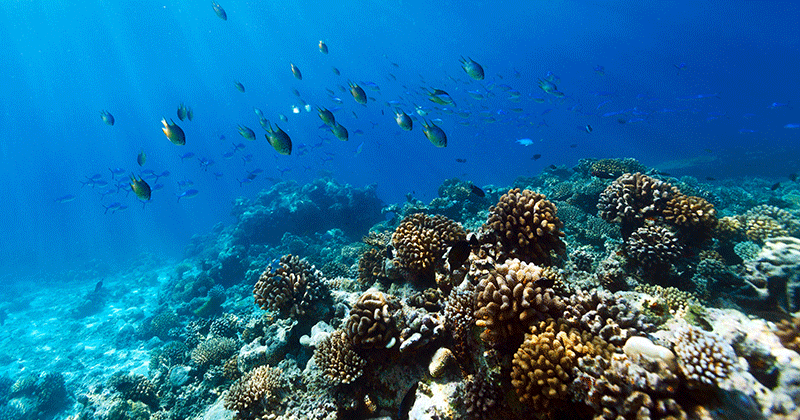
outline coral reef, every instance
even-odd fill
[[[629,257],[644,267],[652,269],[665,269],[681,255],[682,245],[677,236],[671,229],[665,226],[657,225],[646,225],[638,228],[632,232],[626,243],[626,251]]]
[[[316,363],[322,370],[327,378],[335,383],[346,384],[352,383],[361,376],[366,365],[366,361],[354,351],[352,343],[344,331],[335,331],[325,339],[321,341],[314,352],[314,359]]]
[[[512,259],[498,265],[492,271],[484,270],[476,287],[476,325],[485,329],[481,335],[482,340],[495,344],[501,344],[510,338],[523,335],[530,323],[562,314],[565,306],[563,301],[549,288],[538,285],[536,283],[551,284],[544,275],[544,269],[534,264],[530,264],[516,259]]]
[[[561,230],[563,224],[556,214],[557,208],[542,195],[529,190],[521,190],[517,189],[510,190],[500,198],[499,202],[490,209],[490,215],[482,229],[486,237],[485,241],[493,245],[498,256],[497,260],[501,262],[508,258],[515,258],[524,261],[542,265],[552,265],[551,251],[557,254],[563,253],[566,247],[561,238],[565,235]]]
[[[461,225],[441,215],[430,216],[421,213],[417,213],[404,218],[392,235],[392,243],[398,255],[395,259],[397,266],[402,268],[411,274],[412,278],[432,281],[436,270],[441,269],[444,263],[443,256],[449,246],[466,239],[466,233]]]
[[[282,386],[281,370],[268,366],[258,366],[244,375],[231,386],[225,399],[225,408],[237,411],[237,419],[258,419],[267,408],[277,399],[279,390]]]
[[[732,347],[726,343],[715,333],[705,331],[699,328],[687,325],[676,331],[676,341],[674,345],[674,350],[677,357],[679,369],[687,381],[687,385],[694,388],[709,387],[715,387],[735,371],[737,363],[737,359]]]
[[[591,357],[598,356],[609,358],[614,349],[598,337],[569,327],[565,322],[549,319],[533,325],[525,336],[525,340],[514,355],[511,382],[516,391],[521,403],[529,406],[538,413],[551,412],[568,399],[569,386],[572,381],[572,369],[577,365],[580,358],[587,356]]]
[[[668,203],[679,191],[668,183],[638,173],[627,173],[619,177],[602,192],[597,206],[599,210],[598,215],[606,221],[621,223],[622,227],[623,237],[626,237],[637,228],[642,226],[647,218],[661,216]]]
[[[290,254],[282,257],[276,269],[269,268],[263,272],[253,289],[256,304],[265,310],[270,309],[292,314],[303,315],[316,303],[325,299],[329,294],[321,273],[305,261],[296,256]]]
[[[764,204],[753,207],[743,215],[746,235],[751,240],[757,242],[763,242],[770,238],[794,235],[800,231],[800,222],[792,214],[787,211],[771,205]]]
[[[400,308],[391,302],[391,298],[378,291],[368,291],[361,295],[351,309],[350,316],[344,328],[348,337],[356,348],[368,349],[379,348],[391,348],[396,344],[398,332],[395,317],[395,311]]]

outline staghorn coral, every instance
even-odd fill
[[[644,334],[656,328],[624,298],[602,290],[595,289],[588,291],[577,289],[569,296],[563,316],[564,321],[572,327],[579,328],[598,336],[607,342],[617,346],[623,345],[628,338]]]
[[[350,311],[350,316],[345,325],[345,332],[356,348],[368,349],[379,348],[392,348],[397,342],[397,329],[394,316],[395,306],[384,294],[378,291],[370,290],[361,295]]]
[[[670,228],[663,226],[654,224],[640,227],[631,234],[626,244],[626,252],[629,257],[645,268],[654,269],[667,267],[681,255],[682,250],[682,246],[676,234]]]
[[[202,342],[191,352],[191,360],[199,366],[206,367],[218,364],[230,357],[237,349],[235,340],[230,338],[213,336]]]
[[[760,205],[752,208],[743,215],[745,227],[745,234],[751,240],[757,242],[764,242],[770,238],[794,235],[800,231],[800,222],[792,214],[787,211],[771,205]]]
[[[624,174],[611,183],[603,192],[597,205],[599,217],[609,222],[621,223],[623,237],[626,237],[638,227],[642,226],[646,218],[660,217],[667,204],[678,192],[676,188],[665,182],[649,177],[638,172],[633,174],[629,173]]]
[[[720,336],[712,332],[708,332],[696,327],[686,325],[679,328],[675,334],[674,351],[678,359],[678,365],[681,372],[687,380],[687,385],[693,388],[718,386],[720,382],[729,376],[736,368],[737,358],[731,346],[723,341]]]
[[[517,259],[512,259],[496,266],[494,270],[483,270],[476,290],[476,308],[475,317],[477,326],[486,328],[480,337],[485,341],[494,344],[499,344],[514,336],[521,336],[531,322],[559,315],[564,311],[564,302],[550,289],[536,284],[540,282],[547,284],[549,280],[544,276],[545,270],[537,265],[523,262]]]
[[[281,379],[282,371],[277,368],[273,368],[269,366],[258,366],[250,371],[235,382],[228,391],[224,403],[225,408],[237,411],[236,419],[258,419],[270,403],[277,399],[277,393],[282,386]]]
[[[572,370],[577,364],[579,358],[586,356],[601,356],[608,358],[614,349],[600,338],[588,332],[569,327],[563,320],[549,319],[532,325],[525,336],[525,340],[514,355],[512,363],[511,382],[521,402],[539,413],[551,412],[566,399],[572,379]]]
[[[565,235],[561,230],[563,224],[556,214],[557,210],[554,204],[547,200],[544,195],[526,189],[521,191],[517,188],[509,191],[501,197],[498,203],[490,209],[490,215],[481,230],[487,234],[486,239],[493,245],[498,256],[497,260],[502,261],[508,258],[515,258],[524,261],[542,265],[552,265],[551,251],[559,254],[564,252],[566,247],[561,238]]]
[[[392,234],[392,243],[397,253],[395,260],[397,266],[406,270],[413,276],[425,280],[433,280],[435,271],[441,268],[444,262],[443,255],[452,244],[466,239],[466,232],[460,224],[440,215],[431,216],[419,213],[406,216]]]
[[[296,256],[289,254],[281,257],[278,268],[274,270],[270,267],[262,273],[254,287],[253,292],[256,304],[265,310],[270,309],[289,313],[293,315],[304,315],[313,305],[329,296],[329,292],[322,277],[321,272],[305,261]]]
[[[328,379],[334,383],[345,384],[351,383],[357,379],[363,374],[363,370],[366,365],[366,361],[354,351],[353,346],[351,342],[344,331],[337,330],[320,342],[314,352],[314,360]]]

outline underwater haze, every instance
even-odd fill
[[[752,175],[780,177],[797,170],[799,130],[782,127],[800,123],[800,111],[795,106],[800,66],[800,40],[795,29],[799,9],[795,2],[434,2],[412,1],[328,2],[231,2],[223,5],[228,21],[220,19],[206,2],[6,2],[0,9],[4,68],[0,156],[5,195],[2,205],[6,225],[0,250],[0,264],[6,272],[71,266],[87,259],[119,261],[144,251],[176,258],[191,235],[207,231],[217,222],[230,223],[231,202],[238,196],[251,197],[277,180],[307,181],[324,173],[358,187],[374,183],[385,203],[400,201],[408,193],[429,201],[445,178],[459,177],[481,185],[503,185],[520,175],[535,175],[550,164],[573,166],[581,157],[633,157],[649,165],[666,164],[666,172],[718,178]],[[398,106],[421,122],[413,105],[427,108],[448,136],[447,148],[434,148],[418,129],[404,133],[393,120],[393,109]],[[288,133],[296,146],[324,143],[304,155],[279,156],[266,141],[253,106]],[[170,172],[145,206],[128,191],[101,192],[146,170]],[[321,128],[316,112],[291,114],[300,99],[314,107],[341,108],[334,114],[350,132],[350,141],[341,142]],[[349,81],[375,83],[380,91],[366,90],[372,100],[364,108],[338,88]],[[186,133],[186,146],[172,145],[161,132],[161,117],[177,120]],[[434,87],[449,92],[455,103],[446,114],[419,93]],[[460,68],[459,57],[470,57],[485,68],[485,80],[473,80]],[[563,99],[543,93],[536,82],[550,73],[558,77]],[[193,107],[194,121],[181,123],[175,115],[180,102]],[[198,196],[177,201],[184,180],[191,180]],[[254,129],[257,140],[248,143],[236,132],[238,123]],[[93,174],[100,174],[108,186],[81,186]],[[265,171],[248,184],[238,184],[253,167]],[[111,112],[117,122],[109,127],[100,119],[100,110]],[[247,146],[228,160],[222,156],[240,142]],[[499,86],[506,85],[521,95],[512,102]],[[292,77],[290,62],[302,70],[303,80]],[[128,207],[122,211],[104,211],[111,202]],[[322,55],[316,45],[324,39],[331,52]],[[147,153],[143,167],[135,163],[139,151]],[[212,159],[213,165],[202,171],[199,159]],[[534,140],[528,148],[514,142],[525,137]],[[53,200],[74,194],[74,201],[62,203]],[[242,82],[244,94],[235,89],[234,81]],[[113,178],[108,168],[125,170]],[[476,100],[467,91],[490,97]],[[195,156],[182,161],[179,156],[189,152]]]
[[[800,1],[550,1],[374,0],[366,1],[0,0],[0,218],[0,420],[283,420],[704,419],[798,420],[800,410]]]

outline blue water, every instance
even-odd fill
[[[208,232],[216,222],[231,223],[231,202],[237,197],[251,197],[281,179],[303,183],[325,174],[358,187],[376,183],[379,196],[387,203],[403,201],[407,193],[429,202],[444,179],[458,177],[482,184],[509,185],[515,177],[535,175],[550,164],[573,166],[582,157],[632,157],[676,175],[718,178],[745,176],[783,177],[798,169],[800,129],[783,128],[800,122],[800,37],[796,28],[800,11],[796,2],[648,2],[640,1],[544,2],[388,1],[264,2],[224,1],[228,21],[216,17],[209,2],[91,1],[77,2],[2,2],[0,15],[3,99],[0,103],[0,178],[2,182],[0,270],[5,275],[78,266],[90,259],[121,263],[145,251],[168,258],[179,257],[192,234]],[[138,175],[146,169],[171,172],[146,206],[122,190],[103,197],[98,192],[114,185],[109,167]],[[415,104],[424,106],[448,135],[448,147],[436,148],[423,137],[418,119],[412,132],[401,131],[392,118],[392,99],[411,115]],[[316,112],[293,114],[290,106],[301,104],[291,90],[297,89],[306,103],[335,108],[325,88],[343,100],[335,118],[350,131],[350,141],[341,142],[321,128]],[[296,151],[290,156],[279,156],[265,141],[253,106],[291,135]],[[444,111],[424,98],[422,87],[449,91],[461,116]],[[159,130],[161,117],[174,118],[186,132],[186,146],[172,145]],[[364,108],[338,88],[350,80],[362,83],[372,100]],[[487,71],[484,81],[471,80],[458,65],[461,55],[475,59]],[[545,94],[536,83],[550,72],[558,77],[564,100]],[[178,122],[175,109],[182,102],[194,108],[194,121]],[[198,196],[177,200],[182,180],[191,180]],[[236,132],[237,123],[253,128],[258,140],[249,143]],[[93,174],[100,174],[109,187],[80,186]],[[250,185],[237,182],[257,167],[264,170]],[[117,119],[113,128],[100,121],[100,110],[107,110]],[[519,102],[509,100],[502,84],[521,92]],[[246,145],[229,160],[222,156],[240,142]],[[302,69],[303,81],[292,77],[290,62]],[[479,101],[466,92],[475,90],[494,96]],[[197,158],[214,159],[214,164],[203,172]],[[301,157],[298,147],[324,143]],[[115,201],[129,208],[119,211],[103,209]],[[143,149],[148,158],[140,168],[135,156]],[[323,56],[316,46],[322,39],[331,51]],[[76,200],[59,204],[54,198],[74,194]],[[514,141],[525,137],[535,143],[525,148]],[[178,156],[189,151],[196,156],[183,162]],[[379,85],[379,92],[366,88],[365,81]],[[233,86],[236,80],[247,88],[243,94]],[[252,163],[241,159],[252,153]]]

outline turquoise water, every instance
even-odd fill
[[[391,231],[413,206],[444,214],[474,230],[485,220],[487,210],[512,186],[530,187],[568,203],[555,185],[575,189],[593,181],[585,159],[634,158],[655,175],[718,206],[720,217],[739,215],[760,204],[777,205],[797,217],[800,125],[800,38],[796,29],[800,8],[795,2],[632,2],[626,1],[482,2],[478,1],[224,2],[226,21],[215,14],[211,2],[6,2],[0,6],[0,25],[3,99],[0,103],[0,176],[4,191],[0,212],[5,222],[0,247],[0,313],[4,318],[2,372],[13,382],[29,371],[66,372],[70,403],[48,416],[74,415],[77,398],[116,370],[148,374],[149,352],[159,344],[118,332],[124,323],[131,329],[165,308],[178,309],[181,327],[193,319],[188,297],[164,287],[180,269],[213,279],[192,289],[198,299],[216,284],[227,288],[226,313],[254,317],[250,289],[258,274],[281,254],[293,252],[321,266],[336,259],[357,276],[359,243],[369,228]],[[454,177],[480,187],[487,198],[445,196],[468,210],[460,214],[428,202],[442,195],[440,185]],[[78,345],[60,332],[59,318],[69,314],[72,332],[86,327],[85,350],[68,358],[83,363],[53,362],[53,353]],[[283,213],[332,196],[343,201],[325,211],[301,213],[316,218],[305,231]],[[292,154],[280,155],[268,142],[255,109],[291,136]],[[242,209],[254,210],[256,202],[270,215],[254,224],[261,233],[241,240]],[[567,223],[568,253],[587,243],[576,228],[596,213],[590,204],[581,208],[581,222]],[[317,115],[317,107],[327,107],[350,134],[347,142],[336,138]],[[430,121],[447,133],[447,147],[437,147],[423,135],[423,122]],[[172,144],[162,132],[162,118],[177,123],[185,133],[185,145]],[[147,201],[130,192],[131,174],[146,181],[153,192]],[[88,364],[111,349],[135,353],[129,365],[117,359]],[[486,75],[478,81],[461,68],[462,56],[480,64]],[[413,129],[405,132],[394,120],[398,108],[413,118]],[[347,83],[359,84],[368,96],[365,106],[356,102]],[[429,92],[443,90],[453,103],[435,104]],[[619,237],[606,243],[590,243],[599,258]],[[181,122],[176,111],[184,103],[194,116]],[[254,142],[239,135],[239,124],[255,131]],[[230,254],[246,261],[240,266],[224,266]],[[26,337],[19,353],[13,348],[17,336]],[[100,117],[103,110],[114,116],[113,126]],[[91,294],[113,285],[111,296]],[[292,74],[291,63],[302,71],[302,81]],[[109,333],[117,337],[112,345],[101,338]],[[744,266],[727,260],[732,271]]]

